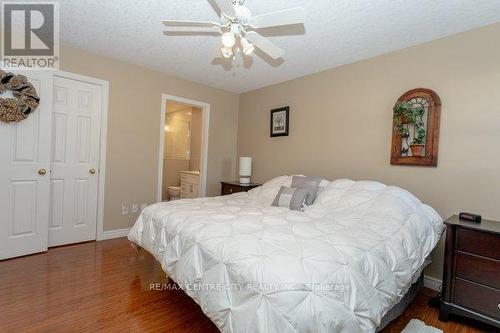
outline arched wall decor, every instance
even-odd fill
[[[424,88],[419,88],[408,91],[399,98],[394,107],[391,164],[396,165],[408,165],[436,167],[438,162],[438,153],[440,122],[441,104],[440,98],[434,91]]]

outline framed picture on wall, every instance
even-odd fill
[[[289,106],[281,108],[271,110],[270,133],[270,137],[289,136]]]

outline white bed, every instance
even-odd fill
[[[252,191],[223,197],[183,200],[152,205],[144,210],[129,234],[129,240],[151,253],[161,264],[165,272],[191,297],[200,305],[204,313],[224,332],[374,332],[387,312],[398,303],[423,269],[425,260],[437,243],[443,231],[442,218],[430,207],[423,204],[407,191],[375,182],[357,182],[346,180],[322,183],[321,192],[314,204],[302,212],[269,206],[280,185],[289,185],[291,177],[279,177]]]

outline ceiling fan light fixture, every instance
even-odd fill
[[[241,44],[243,53],[247,56],[251,55],[254,52],[255,48],[253,44],[248,41],[249,40],[244,37],[242,37],[241,40]]]
[[[172,32],[187,32],[204,34],[206,32],[212,34],[217,34],[221,39],[221,52],[217,51],[217,57],[224,55],[227,59],[231,57],[235,60],[235,54],[241,53],[245,56],[249,56],[256,51],[255,48],[259,48],[259,56],[264,54],[274,59],[280,59],[284,54],[284,50],[279,47],[271,40],[260,33],[264,33],[263,29],[267,28],[299,24],[304,25],[305,21],[305,9],[298,7],[272,12],[268,12],[260,15],[254,16],[248,8],[244,6],[245,0],[208,0],[216,5],[220,19],[220,23],[216,21],[200,21],[166,20],[162,23],[169,28],[173,28]]]
[[[235,45],[236,41],[236,39],[233,33],[231,32],[227,32],[222,35],[222,44],[227,48],[231,48]]]
[[[233,52],[231,48],[227,47],[226,48],[225,46],[221,48],[221,52],[224,58],[229,58],[233,56]]]

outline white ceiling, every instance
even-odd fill
[[[270,38],[286,51],[283,61],[274,61],[255,55],[249,60],[244,61],[239,58],[231,64],[213,61],[214,50],[220,40],[214,36],[164,36],[161,21],[165,19],[203,20],[218,20],[210,0],[67,0],[61,2],[61,42],[99,54],[119,59],[207,85],[235,92],[242,92],[266,86],[410,46],[500,21],[500,0],[272,0],[246,0],[245,4],[254,15],[298,6],[304,7],[306,11],[306,29],[291,28],[292,36],[275,36]],[[283,30],[277,29],[272,34],[280,34]]]

